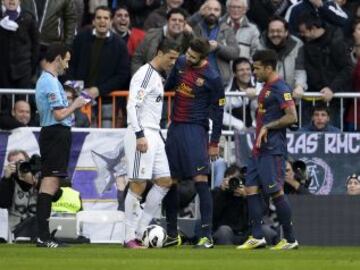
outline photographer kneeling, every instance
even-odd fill
[[[213,224],[214,232],[213,237],[216,244],[221,245],[231,245],[235,244],[238,245],[243,243],[247,239],[249,232],[247,209],[247,205],[245,196],[244,181],[244,170],[235,165],[231,165],[225,172],[225,176],[220,186],[213,189],[212,193],[213,197]]]
[[[4,169],[4,175],[0,182],[0,208],[4,208],[8,209],[10,230],[16,234],[17,228],[22,227],[21,224],[36,214],[36,207],[38,187],[38,173],[40,170],[40,157],[34,154],[30,159],[26,152],[22,150],[13,150],[8,153],[7,159],[8,163]],[[32,233],[36,233],[36,229],[28,228]],[[30,238],[36,235],[28,235]]]

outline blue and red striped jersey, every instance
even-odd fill
[[[187,65],[185,55],[179,57],[169,76],[165,85],[165,91],[174,90],[175,92],[175,96],[171,119],[175,123],[192,123],[201,125],[208,129],[209,129],[209,119],[213,120],[213,125],[211,139],[211,143],[218,143],[221,133],[223,113],[223,109],[225,104],[224,91],[222,80],[220,76],[208,62],[205,66],[197,68]]]
[[[284,109],[291,106],[295,106],[293,101],[291,88],[281,79],[279,78],[271,82],[265,84],[259,94],[258,99],[258,108],[256,114],[256,141],[259,133],[262,126],[279,119],[285,115]],[[254,155],[265,154],[270,154],[274,155],[279,154],[287,155],[287,150],[286,127],[279,129],[272,129],[268,131],[267,142],[262,141],[260,149],[254,143],[253,152]]]

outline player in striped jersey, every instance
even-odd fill
[[[160,134],[160,122],[162,111],[164,90],[162,80],[160,73],[169,70],[174,64],[179,54],[179,45],[171,41],[165,40],[159,45],[157,54],[150,63],[143,65],[134,75],[130,83],[129,97],[127,106],[128,122],[128,128],[125,137],[125,154],[127,162],[128,172],[128,177],[130,181],[129,191],[126,196],[125,203],[125,246],[129,248],[143,248],[140,239],[145,228],[154,216],[160,209],[162,199],[166,194],[171,183],[169,167],[164,144]],[[146,197],[146,204],[140,215],[140,201],[146,185],[146,180],[153,180],[154,184]]]

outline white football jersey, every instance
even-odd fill
[[[144,128],[160,129],[160,122],[162,114],[163,101],[164,89],[161,75],[149,64],[145,64],[137,70],[131,79],[127,107],[127,115],[128,123],[136,133]]]

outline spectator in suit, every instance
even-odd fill
[[[95,17],[93,21],[93,28],[85,30],[77,35],[74,41],[73,48],[72,58],[70,62],[69,74],[69,78],[75,80],[80,80],[84,81],[85,90],[93,97],[101,96],[103,104],[102,107],[103,111],[102,113],[103,119],[109,120],[103,123],[105,126],[110,127],[111,108],[111,99],[107,96],[111,91],[124,89],[128,89],[130,70],[129,57],[127,47],[124,41],[116,34],[111,31],[111,11],[108,7],[102,6],[98,6],[95,12]]]

